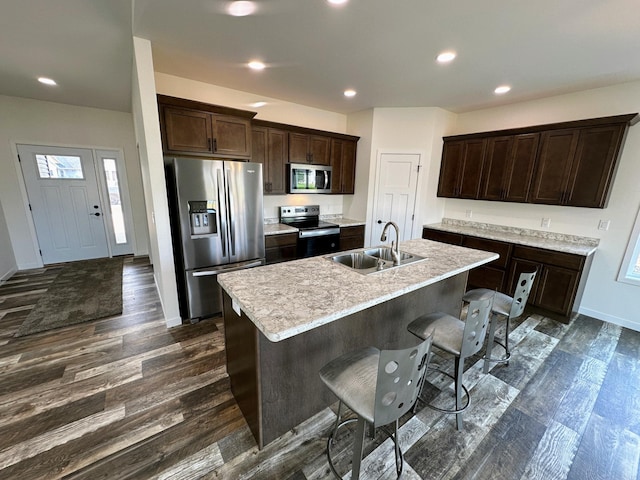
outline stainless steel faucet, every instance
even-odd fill
[[[387,230],[389,226],[393,226],[395,230],[396,235],[396,239],[395,246],[393,240],[391,243],[391,254],[393,261],[393,265],[400,265],[399,240],[400,233],[399,232],[399,228],[397,224],[389,220],[385,225],[382,232],[380,240],[384,242],[387,238]]]

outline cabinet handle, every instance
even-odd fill
[[[211,138],[208,138],[207,141],[207,146],[208,150],[212,150],[212,142]]]
[[[216,152],[217,150],[217,140],[215,137],[213,140],[213,151]]]

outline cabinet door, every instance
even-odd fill
[[[212,153],[212,125],[211,114],[199,111],[178,108],[164,107],[164,140],[165,152],[186,153]]]
[[[506,165],[503,188],[504,193],[502,200],[514,202],[526,202],[528,201],[540,136],[540,134],[537,133],[533,134],[528,134],[516,135],[514,138],[510,161]]]
[[[309,152],[311,159],[311,163],[325,165],[330,165],[331,161],[330,155],[331,149],[331,138],[322,136],[311,135],[309,139]]]
[[[268,170],[269,194],[286,194],[286,165],[288,157],[288,145],[287,132],[283,130],[269,128],[267,139],[267,161],[269,168]]]
[[[535,301],[536,305],[554,312],[567,316],[571,313],[571,310],[576,294],[579,277],[579,272],[561,267],[548,265],[544,265],[536,280],[537,286]]]
[[[251,161],[263,164],[263,191],[265,194],[269,193],[269,167],[267,159],[267,128],[263,127],[252,127],[252,143],[251,141],[252,148]]]
[[[218,155],[246,157],[250,157],[251,153],[251,125],[249,120],[230,116],[220,115],[212,115],[213,129],[213,152]]]
[[[457,197],[459,192],[459,180],[463,165],[464,145],[464,141],[444,141],[440,172],[437,196],[442,197]]]
[[[565,204],[573,206],[603,208],[606,203],[607,195],[613,177],[615,164],[619,151],[620,140],[624,131],[625,125],[608,126],[589,128],[581,130],[579,137],[576,153],[572,166],[568,190]]]
[[[479,194],[482,172],[486,143],[486,139],[466,140],[464,148],[464,159],[459,181],[459,198],[477,199]]]
[[[304,134],[289,132],[289,161],[292,163],[310,163],[309,148],[309,136]]]
[[[489,200],[503,200],[505,193],[505,179],[510,167],[514,137],[512,136],[501,136],[487,139],[487,148],[483,174],[483,178],[480,199]]]
[[[331,155],[332,177],[332,193],[354,194],[355,174],[356,150],[356,142],[348,140],[336,139],[331,139]]]
[[[576,150],[579,133],[578,129],[567,129],[554,131],[542,132],[541,139],[540,154],[538,158],[537,165],[531,197],[531,202],[558,205],[562,204],[566,195],[571,165]]]

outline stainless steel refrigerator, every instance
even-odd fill
[[[256,163],[190,158],[165,157],[165,162],[174,253],[179,293],[181,317],[193,320],[214,315],[222,311],[222,296],[216,276],[220,273],[263,265],[265,261],[263,214],[263,195],[262,164]]]

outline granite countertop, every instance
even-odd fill
[[[357,220],[346,218],[341,218],[321,217],[321,219],[330,223],[335,223],[341,227],[345,227],[360,226],[367,224],[364,220]]]
[[[294,227],[286,225],[279,223],[274,224],[264,224],[264,235],[273,235],[291,233],[297,233],[298,229]]]
[[[450,245],[423,239],[400,242],[400,250],[422,256],[424,260],[391,269],[364,275],[321,256],[270,265],[218,275],[218,282],[231,297],[235,307],[239,307],[256,326],[270,341],[277,342],[320,326],[487,263],[498,258],[498,254]]]
[[[598,239],[558,233],[526,229],[444,218],[441,223],[425,225],[423,226],[428,228],[512,243],[522,245],[585,256],[592,255],[596,251],[599,241]]]

